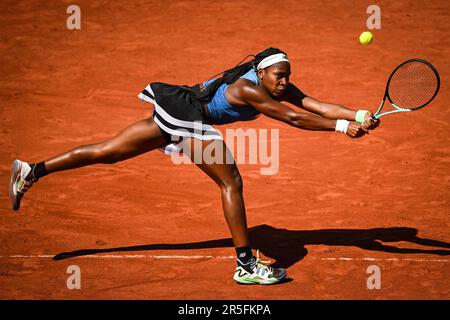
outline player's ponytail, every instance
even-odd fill
[[[202,102],[206,103],[210,101],[220,86],[225,83],[228,84],[232,84],[237,80],[243,75],[253,68],[256,72],[257,65],[265,58],[272,55],[284,52],[276,48],[271,47],[257,54],[256,56],[250,55],[240,62],[237,66],[233,68],[220,73],[212,77],[213,78],[223,73],[222,77],[215,80],[210,83],[204,88],[199,92],[194,92],[194,97]],[[244,61],[251,56],[255,58],[247,63],[241,64]]]

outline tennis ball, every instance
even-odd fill
[[[366,45],[370,44],[373,40],[373,34],[370,32],[369,31],[365,31],[364,33],[363,31],[359,37],[359,40],[362,45]]]

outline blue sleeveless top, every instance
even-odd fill
[[[254,108],[250,106],[240,107],[234,107],[230,105],[226,98],[225,92],[229,84],[222,84],[218,89],[215,94],[213,98],[208,102],[208,109],[211,119],[214,124],[223,124],[230,123],[238,121],[242,121],[251,120],[259,116],[260,112]],[[255,71],[252,69],[240,77],[249,80],[255,84],[258,84],[258,78]],[[203,85],[205,87],[210,83],[215,79],[204,82]]]

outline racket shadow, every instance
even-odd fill
[[[402,227],[364,229],[332,229],[310,230],[293,230],[281,229],[266,225],[260,225],[248,229],[253,249],[259,249],[262,254],[276,261],[271,266],[287,268],[302,260],[308,253],[306,246],[313,245],[342,246],[352,246],[366,250],[402,254],[429,254],[445,256],[450,254],[450,243],[417,237],[418,229]],[[122,247],[95,249],[84,249],[60,253],[54,256],[52,260],[60,260],[89,255],[105,253],[162,250],[185,250],[215,248],[234,248],[231,237],[213,240],[187,243],[161,244],[150,244]],[[406,248],[385,244],[389,242],[399,242],[401,241],[435,248],[429,249]]]

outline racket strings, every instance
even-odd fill
[[[427,104],[434,96],[438,88],[438,79],[433,69],[426,64],[419,61],[414,61],[405,64],[398,68],[392,76],[390,81],[388,90],[389,96],[392,102],[399,107],[413,109],[421,107]]]

